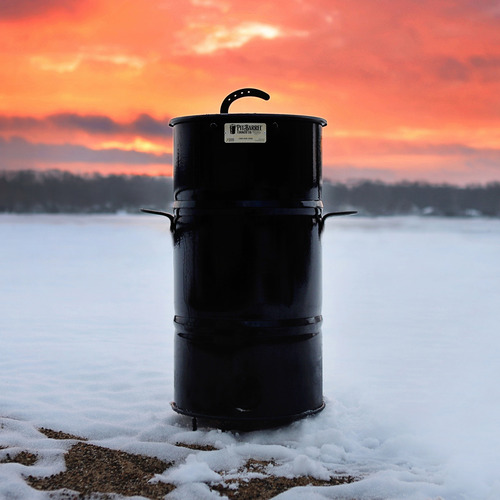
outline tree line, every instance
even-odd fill
[[[431,184],[420,182],[402,182],[391,184],[375,181],[363,181],[353,184],[325,184],[323,188],[325,204],[328,208],[343,210],[354,209],[365,215],[406,215],[410,214],[452,216],[481,216],[500,217],[500,182],[491,183],[484,185],[471,185],[463,187],[445,184]]]
[[[79,175],[64,171],[57,170],[44,172],[32,171],[0,172],[0,212],[23,213],[115,213],[121,211],[136,212],[142,207],[147,207],[166,210],[173,199],[172,179],[168,177],[137,175]]]
[[[63,171],[36,172],[32,171],[0,171],[0,212],[9,213],[114,213],[122,211],[136,213],[143,207],[164,210],[169,209],[173,198],[173,183],[171,177],[138,175],[79,175]],[[457,216],[487,216],[500,217],[500,182],[483,185],[473,185],[462,187],[443,184],[438,185],[418,182],[403,182],[392,184],[375,181],[363,181],[355,183],[332,183],[324,181],[323,186],[323,199],[326,211],[356,210],[362,215],[402,215],[411,214]]]

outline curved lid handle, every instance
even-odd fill
[[[229,112],[229,107],[232,102],[243,97],[257,97],[266,100],[270,100],[270,95],[263,91],[258,89],[252,88],[244,88],[235,91],[229,94],[223,101],[220,108],[220,112],[221,114]]]

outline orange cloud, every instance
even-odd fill
[[[354,2],[283,0],[251,3],[232,0],[153,0],[146,2],[95,0],[34,2],[26,0],[7,0],[0,5],[0,116],[13,118],[0,132],[5,141],[16,135],[33,144],[78,145],[92,149],[112,149],[167,154],[171,146],[169,132],[164,128],[157,137],[129,129],[137,116],[166,117],[190,114],[216,113],[224,96],[240,87],[255,86],[271,93],[271,102],[243,98],[232,106],[230,111],[304,114],[322,116],[330,123],[324,130],[324,152],[325,174],[336,179],[346,174],[431,179],[446,178],[447,172],[454,182],[500,180],[500,166],[496,162],[500,144],[498,96],[500,92],[500,13],[494,0],[423,1],[361,0]],[[107,117],[114,126],[107,132],[91,131],[83,125],[98,117]],[[48,117],[81,117],[80,127],[70,120],[62,127]],[[36,120],[37,126],[19,128],[21,118]],[[93,164],[105,172],[106,162]]]

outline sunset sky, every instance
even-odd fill
[[[257,87],[272,95],[268,102],[251,97],[234,103],[229,111],[303,114],[324,117],[329,123],[323,130],[323,175],[330,180],[377,179],[386,181],[415,180],[461,184],[500,181],[500,1],[490,0],[196,0],[0,0],[0,170],[36,168],[108,173],[172,174],[170,117],[219,112],[220,103],[228,93],[242,87]]]

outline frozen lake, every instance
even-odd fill
[[[196,473],[201,464],[219,474],[243,457],[278,457],[283,475],[341,472],[364,477],[358,483],[326,488],[297,488],[280,495],[280,499],[341,498],[390,499],[500,499],[500,328],[500,220],[401,217],[365,218],[357,216],[328,220],[323,235],[323,316],[324,394],[328,405],[321,414],[278,430],[240,434],[203,429],[193,432],[169,409],[173,394],[173,313],[172,247],[167,220],[151,216],[0,215],[0,463],[7,447],[34,452],[43,460],[28,469],[20,464],[0,464],[0,498],[48,498],[45,493],[32,491],[22,479],[23,474],[51,475],[63,469],[63,451],[54,440],[43,439],[37,428],[46,427],[87,437],[94,444],[170,459],[174,443],[182,439],[216,446],[219,451],[201,452],[194,458],[178,455],[177,471],[183,471],[185,499],[205,480]]]

